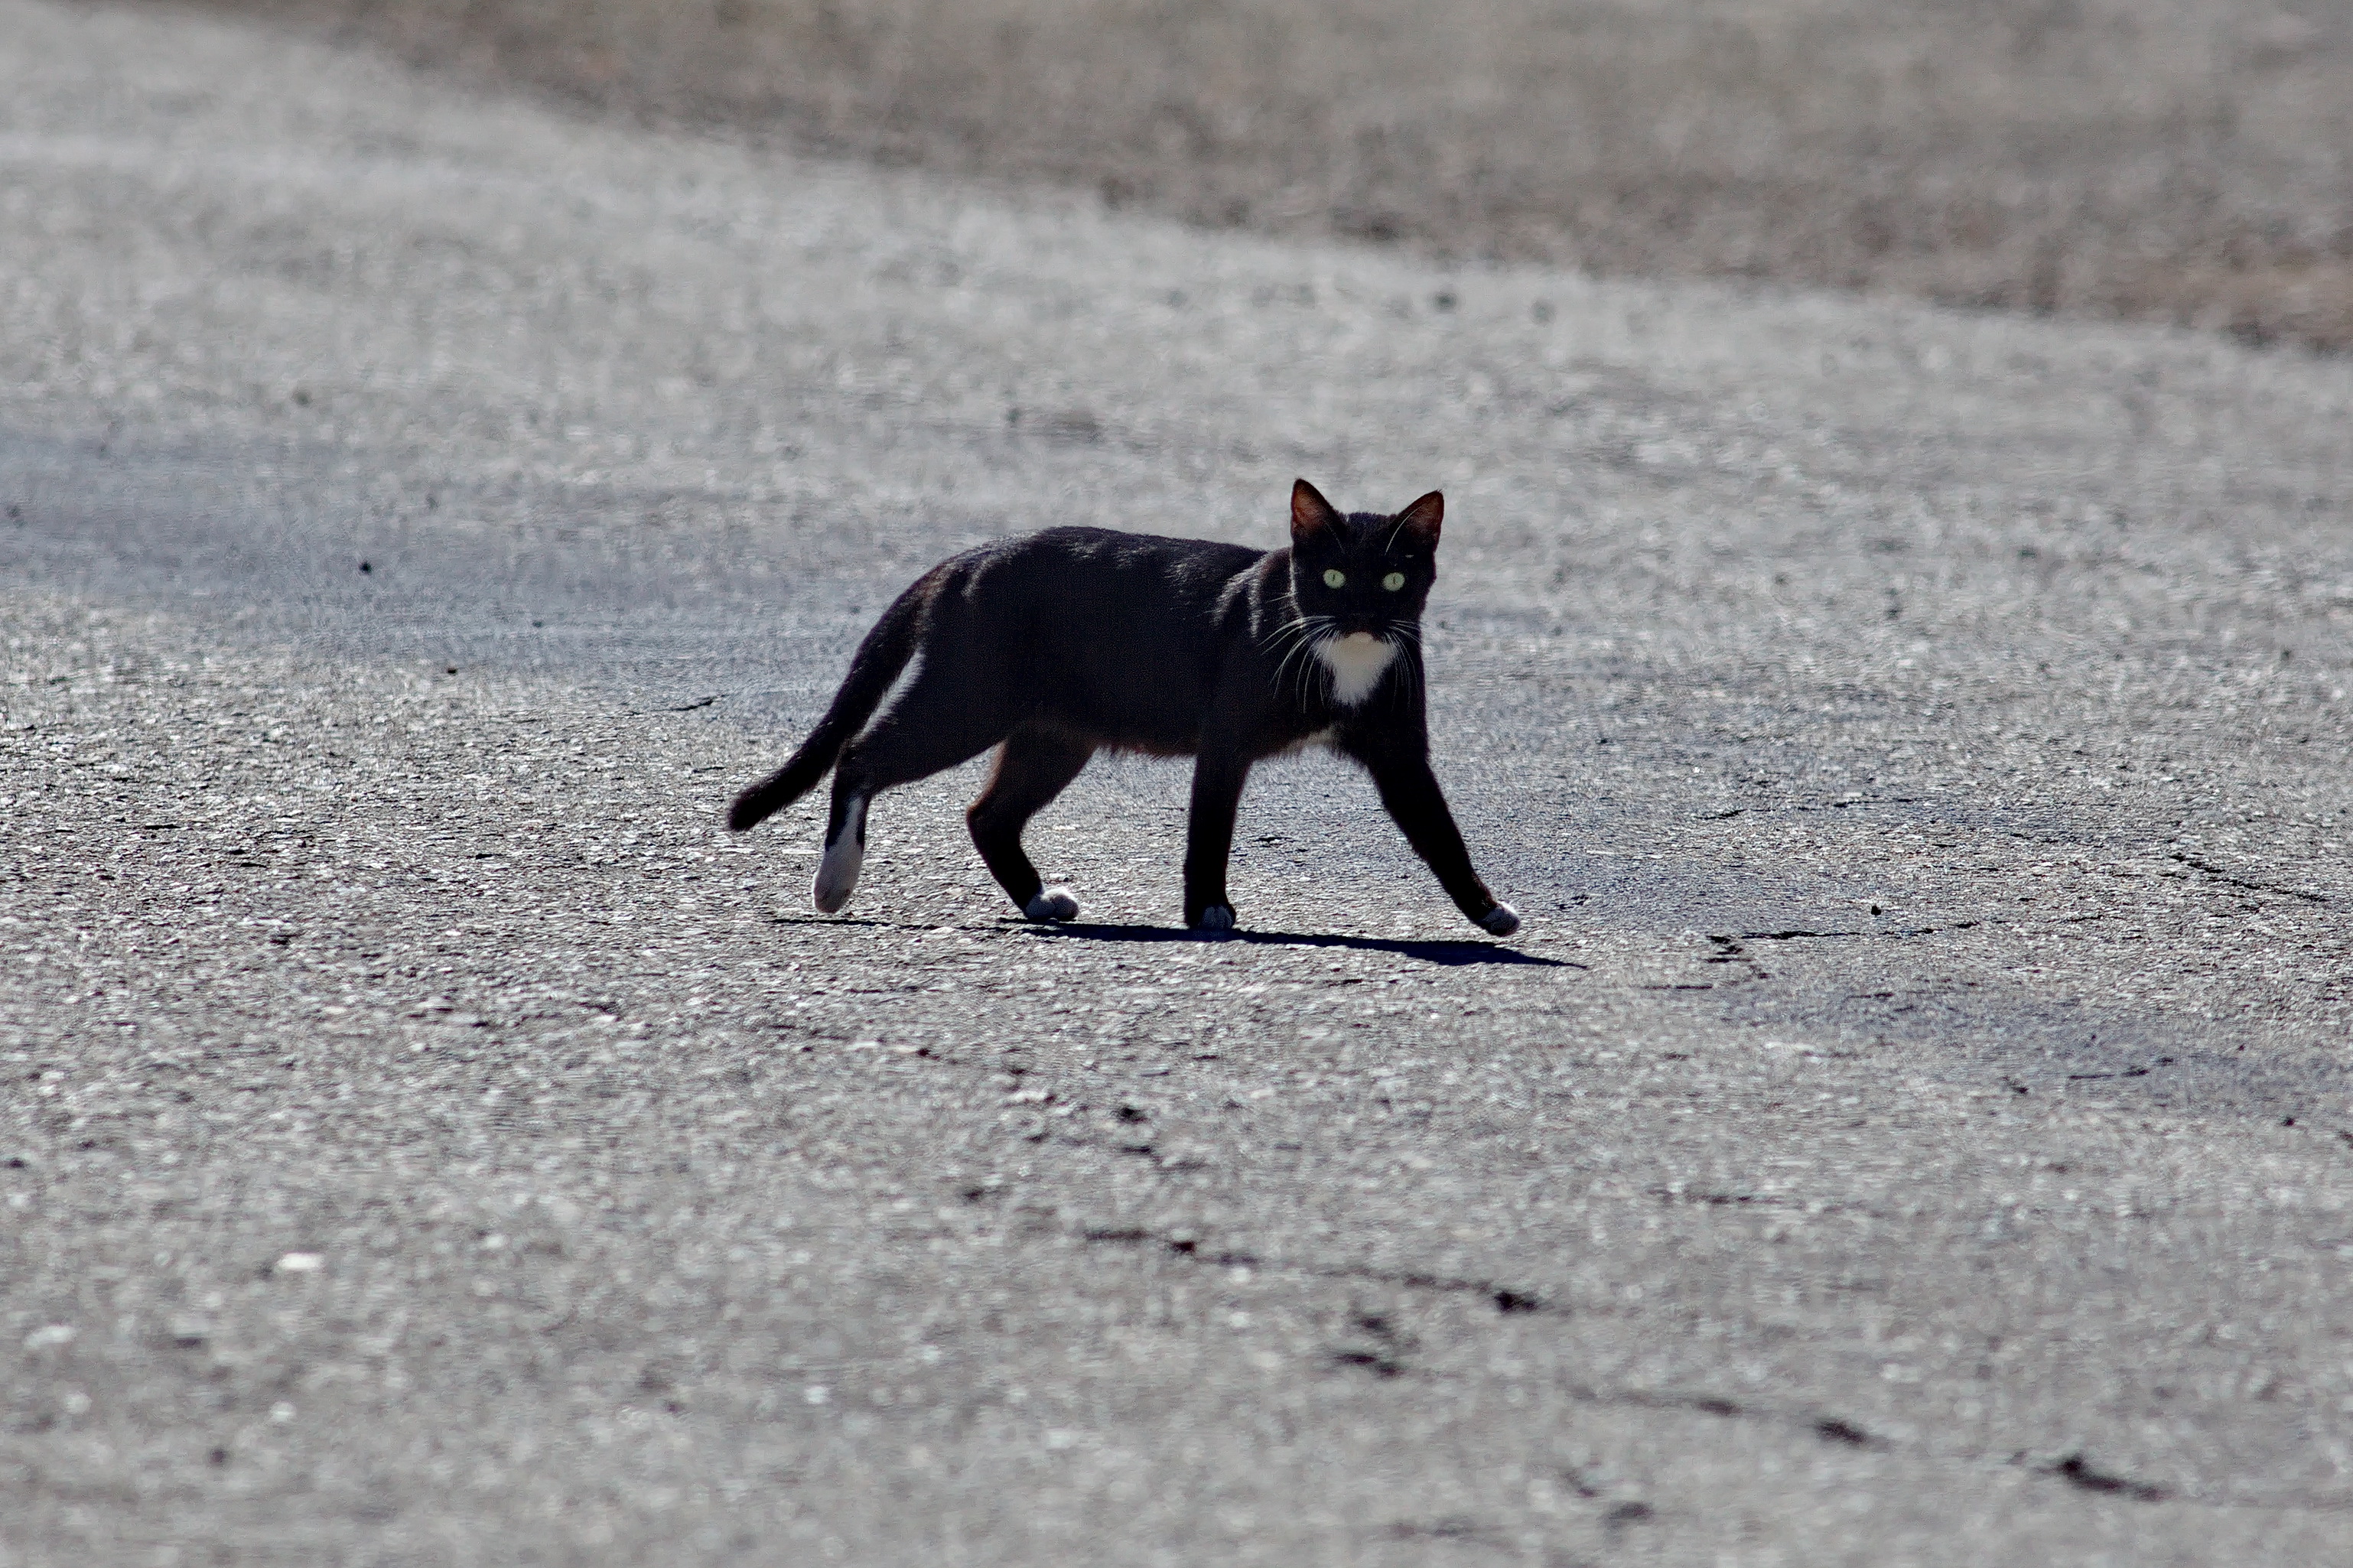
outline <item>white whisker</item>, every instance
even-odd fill
[[[1323,663],[1314,656],[1332,636],[1328,629],[1316,628],[1295,641],[1278,666],[1274,684],[1278,692],[1283,689],[1286,673],[1295,659],[1299,661],[1296,688],[1298,699],[1303,703],[1307,696],[1307,682]],[[1330,617],[1316,617],[1326,621]]]
[[[1320,662],[1311,655],[1335,633],[1335,617],[1301,612],[1260,639],[1270,653],[1279,647],[1283,650],[1271,683],[1279,693],[1293,683],[1293,664],[1298,662],[1294,689],[1299,700],[1306,701],[1308,682]]]
[[[1279,646],[1284,640],[1307,635],[1321,625],[1329,621],[1330,617],[1300,614],[1274,629],[1261,639],[1262,647]]]

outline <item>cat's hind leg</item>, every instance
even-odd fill
[[[837,788],[834,795],[822,858],[811,889],[813,904],[821,912],[833,915],[847,906],[862,869],[868,796],[847,794]]]
[[[1066,887],[1047,888],[1021,845],[1021,835],[1029,820],[1064,789],[1086,765],[1094,748],[1063,736],[1030,727],[1015,731],[999,750],[987,786],[967,809],[966,817],[976,848],[1001,886],[1030,920],[1058,921],[1074,919],[1079,908],[1074,893]]]
[[[1008,727],[991,702],[973,700],[969,689],[952,689],[946,682],[926,682],[921,674],[889,710],[844,748],[836,765],[824,852],[812,889],[813,902],[822,913],[835,914],[847,906],[862,869],[867,812],[873,796],[885,789],[918,780],[965,762],[1002,739]]]

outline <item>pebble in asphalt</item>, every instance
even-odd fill
[[[1,1561],[1084,1561],[2340,1562],[2349,1543],[2345,912],[2350,366],[2193,336],[1512,270],[1442,272],[1377,252],[1193,233],[1057,197],[976,192],[472,100],[374,61],[179,16],[0,2],[0,584],[7,642],[0,747]],[[1097,923],[1044,931],[1012,918],[961,832],[968,771],[886,798],[852,919],[808,914],[816,810],[731,839],[723,802],[797,741],[871,614],[920,567],[967,541],[1064,520],[1272,542],[1294,473],[1361,507],[1445,486],[1452,506],[1431,635],[1439,764],[1493,881],[1529,919],[1512,943],[1471,941],[1352,774],[1317,762],[1268,769],[1247,803],[1236,867],[1248,940],[1202,943],[1174,930],[1183,773],[1142,763],[1093,769],[1033,832]]]

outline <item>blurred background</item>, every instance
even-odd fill
[[[1059,183],[1209,226],[1345,235],[1452,258],[1541,259],[1613,275],[1712,276],[1896,291],[1961,305],[2169,321],[2324,349],[2353,348],[2353,6],[2332,0],[208,0],[210,5],[377,43],[422,66],[528,86],[595,109],[963,174]]]

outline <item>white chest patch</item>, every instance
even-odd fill
[[[1396,646],[1388,640],[1362,632],[1337,637],[1328,637],[1318,643],[1314,653],[1331,673],[1333,700],[1343,707],[1355,708],[1368,697],[1397,655]]]

